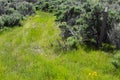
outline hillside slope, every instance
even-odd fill
[[[59,54],[53,51],[54,50],[53,48],[55,47],[50,47],[51,43],[55,44],[55,39],[59,39],[59,35],[60,31],[55,24],[54,19],[55,21],[55,17],[51,14],[42,12],[37,12],[36,15],[29,17],[24,23],[22,27],[15,27],[14,29],[10,29],[5,31],[0,34],[0,80],[119,80],[120,77],[118,73],[116,74],[113,67],[110,63],[110,56],[101,51],[89,50],[87,51],[81,48],[80,49],[76,51],[72,51],[64,53]]]

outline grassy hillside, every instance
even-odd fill
[[[51,47],[51,43],[55,45],[56,43],[55,44],[56,39],[59,39],[59,35],[60,31],[57,27],[54,21],[56,17],[51,14],[42,12],[37,12],[35,16],[29,17],[27,21],[25,21],[22,27],[16,27],[13,29],[9,29],[5,31],[3,31],[0,35],[0,80],[119,80],[120,78],[120,73],[115,72],[114,67],[111,65],[110,60],[110,55],[101,51],[90,50],[86,50],[82,48],[76,51],[72,51],[63,53],[62,52],[58,54],[59,53],[54,52],[54,47],[55,46]]]

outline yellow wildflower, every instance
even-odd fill
[[[89,77],[91,74],[92,73],[89,73]]]
[[[92,76],[93,74],[93,76],[97,76],[97,72],[93,72]]]

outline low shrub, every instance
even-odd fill
[[[25,16],[27,15],[31,15],[35,12],[35,8],[34,8],[32,3],[25,2],[22,2],[17,4],[18,6],[16,8],[18,12]]]
[[[4,23],[1,16],[0,18],[0,30],[4,25]]]
[[[117,52],[114,56],[111,62],[116,69],[120,69],[120,52]]]
[[[70,36],[72,37],[68,37],[67,40],[66,44],[69,48],[70,49],[77,49],[78,45],[78,39],[74,36]]]
[[[31,15],[35,13],[35,9],[34,4],[39,0],[0,0],[0,18],[1,16],[0,26],[1,26],[5,27],[3,26],[10,27],[17,25],[21,25],[20,24],[21,19],[24,19],[21,17],[25,17],[27,15]]]
[[[2,19],[4,23],[4,26],[8,26],[11,27],[16,25],[20,25],[21,24],[21,20],[22,18],[21,14],[17,13],[14,13],[10,15],[4,15],[3,14]]]
[[[7,3],[8,5],[7,1],[3,0],[4,1],[0,1],[0,15],[5,14]]]
[[[42,7],[41,9],[44,11],[48,11],[50,6],[51,5],[47,2],[45,2]]]
[[[5,12],[6,15],[8,15],[12,14],[16,12],[17,11],[13,9],[15,8],[8,8]]]
[[[73,36],[74,36],[79,39],[81,39],[78,37],[82,37],[82,42],[82,43],[87,41],[88,42],[96,43],[97,46],[98,42],[98,41],[100,37],[101,29],[103,18],[103,12],[106,6],[103,5],[108,4],[109,4],[109,6],[107,24],[106,24],[107,26],[105,30],[104,37],[102,42],[105,43],[111,44],[111,43],[115,45],[116,45],[117,48],[119,48],[120,43],[119,35],[117,35],[117,41],[115,40],[116,38],[115,39],[116,34],[115,36],[114,31],[115,33],[114,28],[117,26],[115,26],[116,24],[119,28],[120,20],[120,16],[119,18],[120,12],[119,14],[120,10],[119,11],[120,7],[117,3],[112,2],[112,4],[110,4],[105,0],[105,3],[100,2],[95,4],[91,2],[88,1],[84,2],[80,5],[73,2],[73,3],[68,4],[69,2],[65,3],[68,5],[72,5],[63,11],[62,10],[58,11],[55,15],[57,16],[57,20],[56,21],[62,22],[66,22],[66,25],[70,28],[65,28],[65,30],[62,30],[62,32],[63,36],[67,34],[65,33],[74,34],[70,36],[69,37]],[[110,35],[114,35],[114,37],[111,39]],[[116,31],[119,32],[119,29]],[[67,39],[68,37],[64,37]],[[81,41],[81,40],[77,40],[80,41]]]

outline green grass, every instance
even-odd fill
[[[56,17],[51,14],[42,12],[37,12],[36,15],[29,17],[24,23],[22,27],[15,27],[15,28],[4,31],[0,34],[0,80],[119,80],[120,78],[120,73],[115,73],[114,68],[110,63],[111,57],[110,55],[106,53],[101,51],[91,50],[86,50],[82,48],[78,48],[80,49],[76,51],[75,50],[66,52],[64,53],[59,51],[55,52],[54,51],[54,47],[50,47],[51,43],[55,45],[56,39],[60,39],[59,35],[60,31],[54,21]]]

